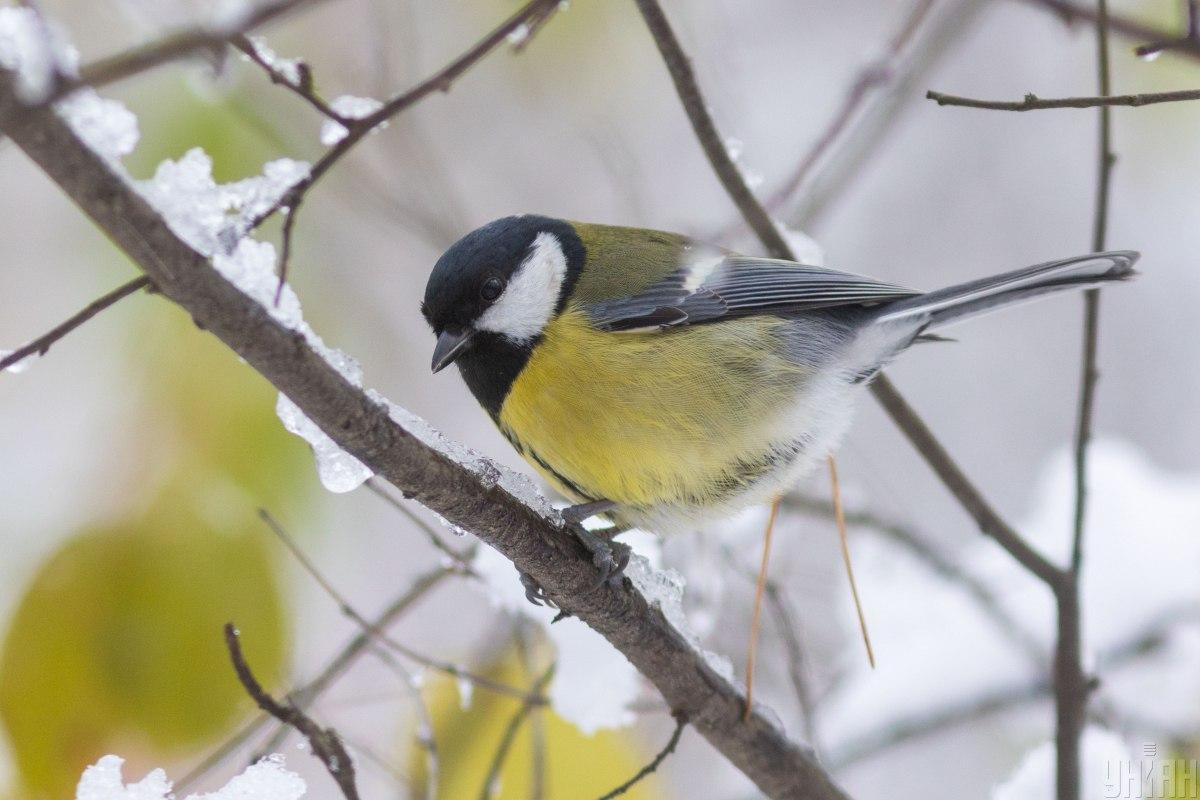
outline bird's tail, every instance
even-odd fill
[[[1127,280],[1136,274],[1132,267],[1141,254],[1133,251],[1110,251],[1049,262],[965,283],[887,304],[880,311],[877,322],[887,322],[904,320],[923,321],[922,330],[930,330],[1001,307],[1062,290],[1094,287],[1108,282]]]

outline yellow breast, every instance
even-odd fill
[[[574,500],[601,499],[642,507],[670,504],[707,505],[728,492],[739,471],[768,457],[779,444],[778,419],[794,400],[796,388],[806,377],[804,368],[785,359],[778,341],[784,320],[762,316],[672,331],[645,333],[610,333],[593,329],[579,310],[570,307],[546,327],[543,339],[510,389],[499,415],[499,426],[546,479]]]

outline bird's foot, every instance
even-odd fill
[[[561,515],[568,524],[579,524],[592,517],[611,510],[617,505],[614,501],[606,500],[599,500],[591,502],[570,506],[561,510]]]
[[[536,606],[540,606],[545,605],[553,607],[553,603],[548,597],[539,583],[528,573],[518,570],[520,582],[524,588],[526,597],[529,602]]]
[[[606,584],[615,587],[619,585],[623,572],[627,566],[632,551],[628,545],[605,537],[601,532],[594,532],[575,525],[571,530],[590,555],[600,574],[594,588],[598,588]]]

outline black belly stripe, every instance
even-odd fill
[[[510,430],[506,426],[500,425],[497,418],[497,423],[502,433],[514,448],[524,457],[533,461],[553,476],[559,482],[587,502],[591,502],[601,499],[584,490],[577,484],[563,475],[553,467],[539,454],[527,446]]]

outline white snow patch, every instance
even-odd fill
[[[74,76],[78,68],[78,53],[67,40],[61,28],[48,20],[40,19],[37,11],[31,7],[0,6],[0,67],[17,72],[16,89],[19,98],[28,103],[43,102],[53,89],[56,72],[65,76]]]
[[[345,119],[361,119],[370,115],[382,107],[382,102],[373,98],[344,95],[336,98],[329,103],[330,108]],[[348,133],[348,128],[333,120],[326,119],[322,124],[319,136],[320,142],[327,146],[333,146],[343,139]],[[376,130],[381,129],[387,125],[379,125]]]
[[[1113,732],[1090,725],[1083,733],[1080,750],[1081,798],[1119,797],[1139,800],[1144,796],[1140,791],[1115,793],[1118,786],[1116,779],[1122,764],[1132,764],[1130,750],[1122,739]],[[1055,798],[1056,749],[1053,741],[1047,741],[1030,751],[1010,778],[992,790],[991,800],[1051,800]]]
[[[102,97],[90,89],[81,89],[55,104],[56,110],[78,136],[94,151],[110,162],[116,162],[133,151],[139,140],[138,118],[120,102]]]
[[[276,71],[286,81],[293,87],[300,87],[302,78],[301,60],[284,58],[277,55],[262,36],[249,36],[249,40],[254,49],[255,53],[262,62]]]
[[[86,768],[77,786],[76,800],[175,800],[171,792],[172,784],[162,769],[155,769],[137,783],[125,784],[122,774],[123,759],[114,755],[106,755],[95,764]],[[272,755],[257,762],[216,792],[199,795],[190,795],[184,800],[298,800],[305,794],[306,785],[300,777],[285,768],[282,756]]]

